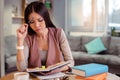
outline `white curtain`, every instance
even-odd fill
[[[69,32],[97,32],[102,31],[103,33],[106,29],[106,17],[107,19],[106,14],[106,3],[105,1],[107,0],[66,0],[68,1],[67,10],[67,27]]]

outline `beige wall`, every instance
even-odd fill
[[[4,68],[5,70],[4,65],[4,51],[3,44],[4,46],[3,41],[3,35],[4,37],[3,32],[3,24],[4,26],[3,21],[4,9],[3,10],[4,6],[4,0],[0,0],[0,77],[4,75]]]

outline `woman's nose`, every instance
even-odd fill
[[[35,21],[35,26],[39,27],[37,26],[39,26],[39,22],[37,21]]]

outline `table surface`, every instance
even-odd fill
[[[120,80],[120,77],[115,75],[116,74],[109,73],[108,71],[107,76],[105,80]],[[76,78],[71,76],[69,79],[70,80],[85,80],[83,79],[74,79]],[[97,78],[96,80],[102,80],[98,78]],[[73,76],[74,76],[74,75],[73,74]],[[91,80],[91,79],[90,78],[90,80]]]
[[[13,72],[11,73],[10,73],[6,75],[1,78],[0,79],[1,80],[14,80],[14,75],[13,77],[14,73],[15,73],[17,72]],[[38,78],[31,76],[30,75],[30,80],[40,80]]]
[[[107,80],[120,80],[120,77],[117,76],[111,73],[107,73]],[[13,76],[15,72],[11,72],[13,73],[10,73],[6,75],[1,78],[0,79],[1,80],[14,80],[13,77]],[[31,76],[30,76],[30,80],[41,80],[35,77]],[[72,78],[72,80],[73,80],[73,79]]]

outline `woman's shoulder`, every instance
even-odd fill
[[[62,31],[62,28],[48,28],[48,30],[51,35],[55,35],[60,36]]]
[[[61,28],[48,28],[49,31],[56,31],[54,32],[58,31],[61,31],[63,29]]]

